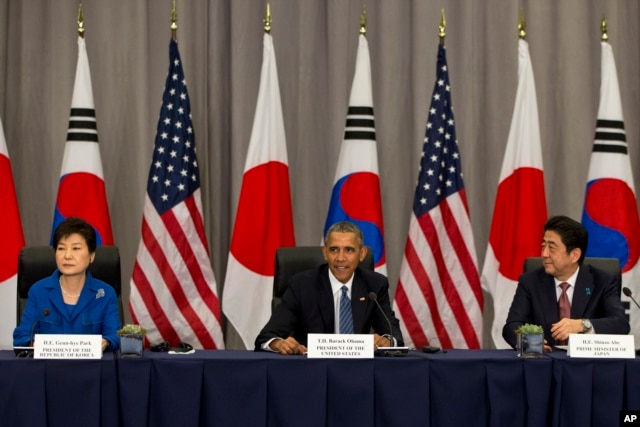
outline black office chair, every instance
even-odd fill
[[[26,246],[20,251],[18,262],[17,289],[17,312],[16,325],[19,325],[27,300],[30,287],[39,280],[51,275],[56,268],[54,248],[50,246]],[[119,251],[116,246],[97,246],[94,262],[90,264],[89,270],[94,277],[105,282],[114,288],[118,297],[120,323],[124,325],[124,318],[121,294],[121,271]]]
[[[584,257],[583,265],[590,265],[613,274],[616,279],[617,283],[618,294],[621,295],[621,267],[617,258]],[[541,257],[530,257],[525,260],[523,268],[524,272],[532,271],[543,266]]]
[[[275,262],[275,267],[272,306],[272,312],[278,304],[288,285],[289,278],[296,273],[315,268],[326,262],[322,252],[322,246],[298,246],[296,247],[284,247],[276,249]],[[359,263],[360,268],[374,271],[374,263],[372,249],[368,247],[367,256]]]

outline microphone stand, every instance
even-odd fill
[[[46,307],[42,312],[40,316],[38,318],[33,324],[30,333],[30,346],[33,347],[34,345],[34,334],[36,326],[40,323],[42,319],[50,314],[50,310]]]
[[[631,291],[628,287],[623,287],[622,290],[625,296],[629,297],[640,310],[640,306],[638,303],[634,298]],[[640,349],[636,348],[636,353],[637,355],[640,354]]]
[[[33,323],[30,332],[30,339],[29,343],[27,347],[21,346],[14,346],[14,352],[16,357],[21,358],[32,358],[34,355],[34,337],[36,326],[40,323],[42,319],[50,314],[50,308],[45,308],[42,312],[40,316]]]
[[[640,306],[637,301],[633,298],[631,290],[627,287],[623,287],[622,290],[625,296],[629,297],[640,310]]]
[[[389,318],[384,311],[379,303],[377,299],[377,294],[374,292],[369,292],[369,299],[373,301],[376,305],[386,321],[389,331],[390,342],[390,346],[384,350],[380,349],[376,351],[376,354],[384,356],[404,356],[409,350],[405,347],[396,347],[393,332],[392,326]]]

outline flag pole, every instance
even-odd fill
[[[78,10],[78,16],[77,20],[78,28],[77,30],[80,37],[84,38],[85,27],[84,25],[83,10],[82,3],[80,0]]]
[[[518,28],[518,34],[519,38],[525,40],[526,38],[526,23],[524,15],[524,12],[521,8],[520,15],[520,16]]]
[[[444,47],[446,32],[446,21],[444,7],[441,11],[441,18],[439,26],[439,30],[438,34],[440,41],[440,45]]]
[[[608,31],[606,19],[605,15],[603,14],[601,22],[601,41],[606,42],[608,42]]]
[[[367,22],[366,11],[366,7],[367,6],[363,5],[362,11],[360,19],[360,28],[359,33],[362,35],[366,35],[366,28]]]
[[[268,34],[270,34],[271,29],[271,25],[272,19],[270,9],[270,4],[271,3],[267,2],[266,7],[265,18],[263,19],[264,27],[264,32]]]
[[[172,40],[176,41],[177,39],[177,17],[176,4],[176,0],[173,0],[172,6],[171,19],[171,23],[170,27],[172,34]]]

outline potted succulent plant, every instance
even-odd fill
[[[122,357],[142,357],[144,346],[144,335],[146,334],[146,330],[139,325],[135,324],[125,324],[118,332],[120,339],[120,352]]]
[[[522,325],[515,331],[517,340],[516,343],[516,349],[518,352],[518,357],[538,357],[543,355],[544,349],[544,331],[541,326],[527,323]]]

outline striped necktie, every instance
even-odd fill
[[[339,332],[342,334],[354,334],[353,324],[352,313],[351,305],[349,297],[347,293],[349,289],[345,286],[341,287],[342,292],[340,300],[339,327]]]
[[[567,290],[570,286],[570,284],[566,282],[563,282],[559,285],[562,290],[560,297],[558,301],[558,319],[560,320],[564,318],[570,318],[571,305],[568,298]],[[559,345],[566,345],[568,342],[568,340],[559,340]]]

